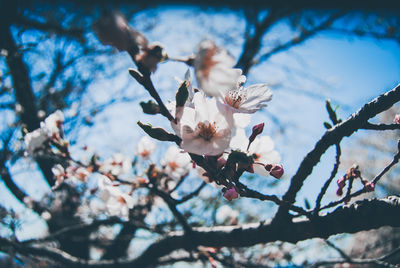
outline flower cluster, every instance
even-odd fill
[[[235,59],[224,49],[218,47],[210,40],[205,40],[199,44],[196,55],[192,59],[192,64],[199,88],[193,88],[189,69],[185,75],[185,79],[181,84],[176,95],[176,100],[170,102],[166,105],[174,120],[170,120],[171,126],[178,138],[172,139],[169,134],[158,129],[150,131],[148,126],[144,127],[140,122],[141,127],[151,136],[156,139],[175,141],[183,151],[193,155],[202,156],[208,164],[202,164],[194,160],[194,163],[200,165],[209,181],[225,186],[223,190],[227,199],[231,200],[238,197],[238,192],[234,182],[234,176],[244,171],[255,172],[263,176],[271,175],[276,178],[283,176],[284,171],[280,161],[280,154],[274,150],[274,143],[269,136],[257,136],[263,132],[264,123],[254,126],[252,135],[248,137],[245,129],[250,123],[251,115],[263,108],[272,98],[272,91],[264,84],[258,84],[245,87],[246,78],[240,69],[234,68]],[[237,157],[231,157],[233,151]],[[170,169],[170,165],[162,164]],[[188,163],[189,158],[185,158]]]
[[[25,148],[26,153],[30,156],[34,157],[37,152],[41,150],[49,149],[49,145],[54,145],[60,149],[63,147],[67,147],[68,143],[63,140],[63,132],[62,125],[64,121],[64,117],[63,113],[59,110],[48,116],[45,121],[41,123],[39,128],[31,132],[25,134],[24,138]]]

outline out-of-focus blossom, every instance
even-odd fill
[[[43,146],[44,144],[48,139],[47,133],[42,129],[40,128],[28,133],[24,136],[25,149],[28,155],[33,156],[36,150],[37,150]]]
[[[136,152],[136,154],[144,159],[148,159],[150,157],[151,153],[155,151],[156,146],[155,142],[153,140],[146,136],[143,136],[139,141],[137,145]]]
[[[196,78],[200,88],[202,90],[209,96],[219,97],[223,97],[222,93],[236,87],[237,82],[242,73],[241,69],[234,69],[235,60],[225,49],[217,47],[211,40],[204,40],[199,44],[195,58],[194,63]]]
[[[395,124],[400,124],[400,114],[396,114],[393,121]]]
[[[51,114],[40,124],[42,130],[46,132],[49,137],[54,137],[60,134],[61,129],[64,121],[64,116],[62,112],[63,111],[58,110],[57,111]]]
[[[228,108],[214,99],[206,98],[202,93],[198,92],[194,96],[193,100],[194,108],[188,107],[184,107],[184,109],[181,120],[176,124],[172,123],[172,126],[177,134],[182,140],[181,146],[185,151],[201,155],[217,155],[223,153],[229,146],[233,124],[233,117]]]
[[[100,176],[98,184],[100,190],[99,197],[106,203],[106,207],[108,212],[111,216],[118,216],[124,219],[129,219],[129,209],[133,208],[134,204],[134,199],[129,195],[125,193],[120,189],[116,186],[114,186],[111,180],[105,176]]]
[[[120,13],[116,12],[104,12],[101,16],[97,22],[93,25],[98,38],[104,44],[113,46],[121,51],[128,51],[134,54],[138,53],[141,47],[147,47],[147,39],[139,32],[129,26],[128,22],[124,16]]]
[[[181,151],[178,147],[174,146],[170,146],[172,147],[169,147],[165,154],[164,158],[160,161],[160,163],[163,167],[163,171],[171,178],[176,180],[180,179],[184,175],[188,174],[192,166],[191,160],[190,156],[186,153]]]
[[[135,57],[137,62],[138,62],[147,68],[150,72],[154,72],[156,69],[159,62],[166,58],[166,54],[164,52],[162,45],[158,43],[154,43],[144,48],[142,52]]]
[[[239,197],[239,193],[237,191],[236,187],[232,186],[230,188],[226,189],[223,195],[228,201],[232,201],[233,199],[237,199]]]
[[[229,205],[224,205],[220,207],[219,207],[217,211],[216,212],[216,222],[219,224],[235,224],[237,223],[237,219],[239,215],[239,213],[237,210],[233,210]]]
[[[109,173],[115,176],[119,176],[122,174],[126,174],[130,172],[132,166],[130,158],[120,153],[116,153],[118,154],[115,154],[110,158],[105,161],[100,167],[100,171],[104,173]]]
[[[65,171],[65,170],[62,165],[58,164],[51,169],[56,179],[57,184],[61,183],[66,177],[67,175]]]
[[[45,121],[40,123],[40,128],[28,133],[24,137],[25,149],[28,155],[34,156],[35,151],[42,147],[45,143],[47,141],[52,138],[61,139],[60,135],[62,132],[62,124],[64,121],[64,117],[63,113],[59,110],[48,116]]]
[[[68,166],[65,170],[59,163],[52,168],[52,171],[56,179],[56,184],[60,184],[61,183],[65,180],[67,179],[71,181],[73,183],[82,182],[86,182],[91,173],[84,167]]]

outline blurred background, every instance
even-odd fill
[[[329,99],[340,118],[345,119],[375,97],[399,84],[400,66],[400,21],[398,6],[382,2],[381,6],[356,2],[352,4],[306,1],[291,5],[273,1],[257,5],[222,2],[216,6],[213,2],[190,1],[185,4],[165,1],[115,1],[111,4],[104,1],[65,2],[61,1],[5,1],[1,2],[0,113],[0,170],[1,237],[13,237],[20,241],[47,236],[69,225],[109,218],[105,213],[95,213],[88,203],[86,191],[91,182],[77,190],[74,202],[70,195],[59,196],[51,190],[52,164],[44,159],[35,161],[24,155],[22,128],[35,129],[44,118],[58,109],[63,111],[65,116],[64,129],[73,157],[86,160],[95,154],[103,161],[118,152],[134,160],[133,174],[138,174],[147,163],[137,159],[135,153],[139,139],[146,134],[136,124],[138,120],[171,130],[169,123],[159,116],[144,115],[139,103],[152,98],[129,74],[127,69],[135,66],[128,54],[100,43],[95,35],[92,25],[107,10],[119,11],[125,15],[131,26],[143,34],[151,42],[160,42],[170,57],[186,57],[192,55],[201,40],[210,39],[230,52],[247,77],[247,85],[266,82],[274,93],[273,99],[266,108],[253,116],[251,126],[265,122],[264,132],[274,140],[276,149],[281,155],[286,174],[279,181],[270,177],[246,176],[243,180],[248,186],[267,194],[283,195],[301,161],[326,130],[323,123],[329,120],[324,101]],[[278,209],[273,203],[243,198],[230,202],[224,199],[220,191],[207,184],[197,197],[178,207],[193,226],[207,226],[268,220]],[[147,224],[160,227],[160,234],[146,230],[138,230],[117,249],[110,246],[126,226],[120,223],[101,227],[84,235],[98,242],[86,242],[82,258],[114,258],[124,256],[131,258],[139,255],[148,244],[176,227],[173,217],[165,205],[159,203],[137,217]],[[305,266],[318,260],[340,257],[339,251],[319,238],[297,244],[277,243],[223,252],[225,267],[233,267],[233,261],[247,261],[266,266]],[[371,179],[390,161],[397,149],[398,131],[380,132],[360,131],[342,142],[342,158],[337,179],[354,163],[358,164],[364,177]],[[339,235],[330,239],[347,253],[358,258],[373,257],[398,247],[400,241],[391,229],[386,228],[366,234]],[[335,151],[332,147],[323,157],[297,197],[297,205],[306,208],[314,203],[335,162]],[[181,62],[167,61],[159,64],[151,78],[163,100],[174,100],[178,84],[176,78],[183,79],[188,66]],[[400,188],[395,180],[400,170],[396,168],[383,177],[372,196],[382,197],[391,194],[399,194]],[[3,254],[2,261],[6,265],[37,267],[50,265]],[[202,183],[196,172],[192,172],[177,193],[180,198]],[[389,125],[400,108],[395,106],[374,120]],[[149,162],[159,162],[169,145],[157,141],[157,148]],[[47,213],[37,213],[27,203],[27,197],[48,207]],[[337,200],[335,183],[332,183],[322,204]],[[68,214],[57,206],[65,207],[65,202],[73,202]],[[208,259],[194,263],[200,267],[211,265]],[[61,248],[67,244],[62,238],[56,242]],[[187,267],[181,263],[175,263],[174,267]]]

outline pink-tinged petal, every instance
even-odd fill
[[[271,100],[273,95],[271,90],[264,84],[257,84],[249,87],[243,90],[246,92],[246,98],[242,103],[239,108],[240,112],[249,113],[253,113],[268,105],[266,103],[270,101]]]
[[[394,121],[392,121],[396,124],[400,124],[400,114],[396,114],[394,118]]]
[[[238,128],[243,128],[247,127],[250,123],[251,122],[251,118],[252,114],[244,113],[234,113],[233,116],[234,121],[234,125]]]
[[[244,129],[242,128],[236,128],[234,131],[234,133],[231,138],[229,146],[232,150],[236,150],[245,151],[248,144],[247,137]]]
[[[226,190],[223,195],[228,201],[233,201],[231,200],[236,199],[240,196],[239,195],[235,187],[233,185],[232,187]]]

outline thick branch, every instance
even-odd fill
[[[400,84],[395,87],[395,88],[380,96],[365,105],[358,111],[349,117],[348,119],[328,130],[316,144],[313,150],[309,152],[300,165],[296,173],[292,178],[289,188],[283,197],[283,200],[294,204],[297,193],[301,188],[305,180],[312,172],[313,168],[317,165],[320,160],[320,158],[327,150],[331,146],[340,142],[345,137],[351,135],[359,129],[363,128],[369,119],[390,108],[394,104],[400,100]],[[287,214],[287,206],[283,205],[279,209],[277,215],[277,219]]]
[[[36,99],[33,93],[32,85],[27,66],[24,61],[12,36],[8,22],[3,18],[0,22],[2,26],[0,29],[0,47],[7,50],[7,55],[6,59],[12,78],[16,100],[22,107],[21,120],[27,127],[28,131],[32,131],[40,126],[40,122],[36,105]],[[50,186],[54,185],[54,179],[51,170],[52,165],[47,161],[42,159],[38,159],[37,162],[43,174]]]
[[[0,240],[0,251],[7,251],[11,249],[15,250],[20,254],[46,257],[70,266],[99,267],[144,267],[156,262],[159,258],[179,249],[192,248],[197,246],[224,247],[244,247],[262,243],[278,241],[284,241],[293,243],[312,238],[327,238],[332,235],[342,233],[351,233],[378,228],[386,225],[396,227],[400,226],[400,198],[392,196],[384,199],[378,199],[364,200],[338,208],[334,211],[328,214],[312,220],[306,219],[301,219],[284,226],[268,223],[258,223],[239,226],[228,226],[193,229],[189,236],[181,232],[175,232],[151,245],[141,256],[133,260],[127,261],[87,261],[79,259],[59,250],[45,247],[40,248],[29,246],[25,246],[19,243],[12,242],[2,238]]]
[[[28,28],[31,28],[47,32],[57,33],[56,34],[70,37],[76,39],[81,43],[85,42],[84,32],[83,29],[79,28],[65,28],[58,24],[54,22],[40,22],[33,19],[21,16],[19,16],[15,19],[16,23],[24,26]]]

